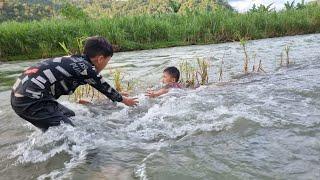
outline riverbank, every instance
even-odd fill
[[[200,44],[207,44],[233,41],[237,41],[241,38],[252,39],[258,39],[303,34],[316,33],[320,33],[320,6],[314,5],[301,9],[289,10],[277,12],[254,12],[242,14],[226,10],[218,10],[214,12],[196,12],[185,14],[173,14],[145,15],[97,19],[89,19],[67,20],[57,19],[29,22],[8,22],[0,24],[0,61],[25,60],[44,58],[64,55],[65,53],[58,43],[63,41],[69,49],[77,49],[76,38],[97,35],[107,37],[116,47],[117,51],[126,51],[159,48],[177,46]]]

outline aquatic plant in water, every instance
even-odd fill
[[[248,68],[249,60],[249,56],[247,50],[246,43],[247,45],[247,40],[244,38],[240,38],[240,44],[243,49],[243,52],[245,56],[244,58],[243,71],[245,74],[248,74]]]
[[[284,65],[284,59],[286,62],[285,66],[289,66],[292,62],[291,63],[289,55],[290,51],[290,46],[286,45],[280,55],[280,67],[283,67]],[[285,58],[284,56],[285,53]]]
[[[181,73],[181,77],[180,82],[186,87],[194,88],[200,85],[204,85],[208,83],[209,79],[209,69],[210,65],[208,61],[203,58],[198,58],[197,61],[196,65],[194,64],[192,64],[186,60],[183,60],[179,65]]]
[[[195,70],[193,66],[194,65],[192,65],[186,60],[184,61],[182,61],[179,65],[181,73],[181,75],[180,82],[186,86],[184,87],[194,87],[195,85],[195,76],[194,72]]]
[[[221,82],[223,78],[223,66],[224,62],[222,57],[221,62],[219,69],[219,82]]]
[[[197,59],[198,67],[198,71],[196,71],[197,78],[196,78],[198,82],[200,85],[204,85],[208,83],[208,77],[209,79],[208,72],[209,66],[209,62],[204,59],[197,58],[199,59]],[[200,80],[199,82],[198,76],[199,74]]]
[[[286,56],[286,65],[288,66],[290,63],[289,54],[290,48],[287,44],[284,49]]]
[[[262,61],[260,58],[259,64],[257,70],[257,72],[262,72],[266,73],[267,72],[263,69],[262,65]]]
[[[105,97],[101,93],[89,85],[82,85],[78,87],[72,95],[70,95],[68,99],[75,102],[82,103],[87,103],[95,101],[100,101],[102,97]]]
[[[255,72],[262,72],[266,73],[267,72],[263,69],[262,65],[262,61],[260,58],[258,66],[256,66],[256,54],[254,54],[253,57],[253,61],[254,61],[252,70],[253,74]]]
[[[247,40],[244,38],[240,38],[240,44],[243,49],[244,57],[243,71],[246,75],[247,74],[250,72],[248,70],[250,58],[249,59],[249,54],[247,50]],[[256,61],[255,63],[256,58],[256,54],[254,54],[253,57],[253,61],[254,61],[253,63],[252,72],[262,72],[266,73],[267,72],[263,69],[262,64],[262,60],[259,60],[259,63],[257,67],[256,66]]]

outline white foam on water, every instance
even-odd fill
[[[66,125],[51,128],[45,133],[38,131],[31,134],[27,141],[20,143],[17,148],[12,154],[12,158],[17,156],[17,163],[36,163],[46,161],[58,154],[64,152],[70,155],[70,160],[64,163],[64,167],[42,175],[37,179],[62,179],[71,177],[70,171],[84,161],[88,151],[98,146],[107,144],[111,146],[118,147],[136,146],[153,151],[150,156],[155,153],[160,149],[169,145],[166,140],[170,139],[179,140],[199,132],[205,132],[227,130],[232,127],[234,121],[239,118],[243,117],[267,126],[271,125],[275,122],[262,115],[255,114],[250,110],[251,106],[241,103],[228,106],[222,104],[221,95],[217,94],[213,95],[203,95],[202,93],[208,91],[207,87],[200,87],[199,89],[193,90],[175,90],[171,91],[167,94],[155,99],[151,99],[142,94],[137,95],[140,102],[138,107],[133,108],[118,104],[122,109],[115,111],[109,114],[97,114],[92,112],[86,106],[65,101],[60,102],[77,113],[73,121],[78,126],[74,127]],[[147,156],[135,169],[136,176],[142,179],[147,179],[146,168],[145,162],[149,156]],[[115,129],[104,133],[104,123],[108,123],[109,119],[115,119]],[[117,139],[105,139],[115,132],[119,133]],[[268,98],[270,104],[274,103],[272,98]],[[209,106],[213,108],[203,109],[203,106]],[[87,128],[95,130],[91,132],[86,131]],[[121,140],[123,134],[127,139]],[[143,142],[147,139],[147,143]]]
[[[11,158],[17,157],[16,165],[18,164],[33,163],[37,163],[45,161],[49,159],[62,152],[65,152],[71,156],[70,161],[64,163],[65,167],[61,169],[55,170],[45,175],[40,176],[39,179],[45,179],[47,176],[53,179],[66,177],[70,174],[68,172],[73,168],[82,163],[89,149],[95,148],[95,144],[91,143],[92,139],[91,135],[84,132],[80,131],[75,128],[64,124],[58,127],[49,128],[47,132],[43,133],[40,131],[36,131],[30,135],[27,141],[25,141],[18,145],[17,149],[11,154]]]
[[[147,106],[149,105],[148,111],[142,116],[134,120],[121,130],[127,133],[129,137],[136,139],[151,140],[158,140],[157,136],[160,136],[160,140],[168,138],[173,139],[180,138],[178,141],[182,140],[198,132],[203,132],[227,130],[231,128],[236,120],[243,118],[257,123],[261,126],[271,127],[280,121],[283,125],[286,121],[282,119],[272,119],[269,117],[258,113],[252,109],[253,107],[247,104],[239,102],[229,105],[230,106],[223,105],[223,96],[219,93],[208,96],[200,94],[203,91],[208,91],[207,87],[202,89],[178,94],[173,93],[164,96],[158,100],[148,100],[157,102],[153,103],[143,103]],[[141,179],[147,179],[146,164],[147,158],[135,168],[135,175]],[[277,103],[272,96],[259,99],[267,105],[277,105]],[[213,105],[212,109],[208,108],[207,110],[201,109],[200,110],[195,107],[197,104],[201,104],[202,101],[207,103],[200,106]],[[256,96],[252,96],[252,98],[256,98]]]
[[[275,119],[270,119],[269,117],[259,114],[252,110],[252,106],[240,102],[228,106],[222,105],[223,103],[219,94],[209,95],[203,95],[202,92],[209,91],[206,86],[199,89],[187,91],[174,91],[157,99],[146,100],[144,99],[143,103],[147,110],[143,115],[131,120],[131,123],[120,129],[123,132],[127,133],[129,137],[133,137],[137,139],[152,140],[157,139],[162,137],[174,139],[191,133],[202,131],[220,131],[224,129],[228,129],[233,126],[234,121],[240,118],[244,118],[258,123],[262,126],[271,126],[279,120]],[[267,104],[275,104],[272,98],[267,98]]]
[[[105,143],[102,138],[96,137],[95,133],[88,133],[81,125],[73,127],[69,125],[63,124],[61,126],[51,127],[44,133],[39,130],[37,130],[30,135],[27,140],[17,145],[17,149],[11,153],[10,158],[17,158],[15,165],[29,163],[37,163],[46,161],[62,152],[64,152],[70,155],[70,160],[64,162],[64,167],[42,175],[37,178],[39,179],[44,179],[48,178],[55,179],[63,179],[71,176],[70,170],[76,167],[80,164],[83,163],[86,157],[88,150],[96,148],[98,144]],[[91,114],[88,109],[81,105],[76,104],[68,102],[62,102],[65,106],[69,107],[77,112],[77,116],[73,119],[76,125],[84,121],[89,121]],[[28,122],[26,126],[31,126]]]
[[[146,163],[142,163],[142,164],[136,166],[135,171],[134,169],[134,173],[135,177],[139,178],[141,180],[148,180],[146,169]]]

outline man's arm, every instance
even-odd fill
[[[94,87],[96,89],[103,94],[113,101],[121,102],[128,106],[132,106],[137,105],[138,101],[137,102],[137,98],[132,98],[124,97],[107,83],[103,77],[99,74],[96,71],[95,67],[86,61],[82,58],[76,57],[69,57],[69,61],[65,61],[63,62],[68,63],[68,68],[72,69],[70,72],[75,76],[79,78],[79,80],[83,81]]]
[[[128,106],[134,106],[138,103],[137,98],[131,98],[122,96],[121,94],[109,85],[101,75],[97,73],[94,67],[95,66],[88,66],[88,68],[83,70],[84,71],[80,72],[81,75],[85,82],[92,86],[100,92],[106,96],[110,99],[115,102],[121,102]]]
[[[109,85],[101,75],[96,72],[94,67],[92,66],[93,67],[88,67],[88,69],[84,70],[84,72],[82,74],[83,77],[85,82],[92,86],[100,92],[106,96],[110,99],[115,102],[122,102],[123,98],[122,95]]]

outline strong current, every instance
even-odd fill
[[[54,127],[43,133],[16,115],[10,107],[10,87],[2,84],[0,88],[0,179],[115,179],[184,180],[193,179],[320,179],[320,34],[307,35],[248,41],[247,48],[251,60],[249,64],[250,72],[255,58],[256,64],[262,59],[262,67],[266,72],[244,74],[242,71],[244,58],[243,50],[238,42],[221,44],[179,47],[132,52],[116,53],[108,66],[112,68],[118,68],[126,73],[125,77],[138,81],[133,96],[139,97],[140,105],[132,109],[119,104],[80,105],[64,97],[58,101],[76,112],[76,116],[72,119],[76,127],[65,125]],[[172,90],[167,94],[155,99],[149,99],[144,95],[145,87],[158,85],[164,68],[173,65],[178,66],[182,60],[194,61],[198,58],[205,58],[210,62],[209,77],[209,84],[195,89]],[[1,79],[11,80],[16,78],[23,69],[34,63],[33,61],[0,64]],[[290,47],[289,55],[290,61],[289,66],[280,66],[280,54],[286,46]],[[223,79],[219,83],[219,69],[223,58]],[[105,70],[102,74],[112,82],[109,70]]]

